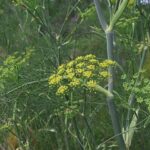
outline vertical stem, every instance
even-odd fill
[[[64,123],[62,118],[60,118],[61,123],[63,126],[64,133],[63,136],[65,144],[65,149],[68,150],[69,150],[69,144],[67,132],[68,127],[67,129],[67,124]]]
[[[80,150],[84,150],[82,139],[81,140],[80,134],[76,120],[75,116],[73,119],[73,123],[75,128],[76,136],[77,134],[78,141],[80,148]]]
[[[112,55],[113,45],[113,28],[116,23],[122,14],[127,5],[127,4],[129,0],[123,0],[116,12],[113,16],[111,21],[110,22],[108,27],[106,20],[106,19],[103,14],[103,12],[100,6],[99,0],[94,0],[94,2],[96,9],[99,21],[100,21],[100,25],[101,25],[106,34],[107,44],[107,55],[108,59],[113,59],[113,53]],[[120,150],[124,150],[126,149],[123,137],[121,133],[121,130],[119,120],[117,114],[116,108],[113,100],[113,96],[109,96],[108,94],[107,99],[107,100],[109,111],[111,118],[114,131],[118,141],[119,147]],[[108,92],[111,93],[113,92],[113,68],[109,66],[108,71],[112,76],[108,78]]]
[[[119,121],[115,105],[113,99],[113,97],[109,97],[108,95],[107,100],[107,102],[109,110],[109,114],[110,114],[113,127],[115,135],[117,135],[116,138],[117,138],[120,150],[124,150],[126,149],[125,146],[124,140],[122,134],[121,135],[121,130]],[[112,54],[113,46],[113,32],[111,31],[107,32],[106,32],[107,48],[107,55],[108,59],[113,59],[113,52]],[[111,75],[108,79],[108,90],[111,94],[113,91],[113,67],[110,66],[108,69],[109,74],[111,74]]]
[[[83,116],[83,118],[87,127],[92,139],[93,145],[91,144],[92,149],[95,149],[96,146],[94,134],[93,135],[92,129],[86,117],[87,116]]]
[[[59,148],[63,148],[62,147],[66,149],[64,150],[69,150],[69,144],[68,140],[67,135],[65,132],[65,128],[66,130],[64,123],[63,118],[59,117],[57,118],[58,120],[58,125],[57,123],[58,128],[58,132],[59,131],[57,135],[58,136],[62,136],[60,137],[61,141],[59,139]]]

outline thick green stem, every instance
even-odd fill
[[[121,129],[117,113],[115,105],[113,99],[113,97],[107,97],[107,102],[109,110],[109,113],[111,117],[113,127],[115,135],[119,135],[117,136],[116,137],[118,141],[119,147],[120,150],[124,150],[126,149],[124,141],[122,134],[119,133],[121,133]],[[113,32],[108,32],[106,33],[107,45],[107,55],[108,59],[113,59]],[[108,69],[109,74],[111,74],[111,75],[108,79],[108,90],[111,94],[113,91],[113,67],[110,66]]]
[[[113,98],[114,96],[111,92],[99,85],[97,85],[93,87],[94,89],[95,90],[101,93],[102,93],[107,97]],[[85,84],[84,86],[88,88],[89,87]]]
[[[112,55],[113,47],[113,28],[115,24],[118,20],[122,14],[125,8],[126,7],[129,0],[123,0],[123,1],[119,7],[117,11],[113,17],[111,21],[109,27],[107,24],[104,17],[103,12],[100,6],[100,4],[98,0],[94,0],[94,2],[96,9],[99,20],[101,25],[103,29],[106,34],[107,44],[107,58],[109,59],[113,59],[113,53]],[[121,130],[119,121],[115,105],[113,100],[113,96],[109,96],[107,93],[112,93],[113,91],[113,67],[110,66],[108,69],[108,71],[112,76],[109,77],[108,82],[108,91],[106,92],[106,94],[104,90],[105,95],[107,95],[107,102],[109,110],[115,135],[116,135],[118,141],[119,147],[120,150],[124,150],[126,149],[125,144],[123,137],[121,133]],[[103,91],[103,89],[100,88],[100,91]]]
[[[98,85],[97,84],[94,88],[95,90],[102,93],[106,96],[112,98],[115,96],[109,91],[102,87]]]

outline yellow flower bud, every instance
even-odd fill
[[[97,82],[93,80],[91,80],[87,82],[87,87],[90,88],[94,88],[97,84]]]
[[[57,91],[56,94],[57,95],[61,95],[65,94],[68,90],[68,86],[60,86]]]

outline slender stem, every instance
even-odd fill
[[[86,113],[87,103],[87,98],[86,89],[84,89],[84,104],[83,113],[84,113],[83,117],[86,127],[87,125],[87,130],[88,130],[91,136],[92,142],[94,144],[90,144],[90,145],[92,148],[93,149],[97,148],[96,147],[95,139],[90,125],[86,117]]]
[[[65,142],[63,143],[66,150],[69,150],[69,143],[67,135],[67,129],[65,124],[64,123],[63,118],[59,117],[61,118],[58,118],[60,122],[60,127],[59,125],[61,135],[62,137],[62,142]],[[65,130],[66,130],[66,131],[65,132]]]
[[[83,144],[81,143],[83,143],[81,138],[80,135],[80,134],[77,124],[75,117],[73,118],[73,122],[75,129],[75,130],[78,140],[79,146],[80,144],[80,149],[83,150],[84,150]]]
[[[16,87],[9,91],[5,93],[4,94],[4,95],[8,95],[20,89],[30,85],[37,84],[43,82],[47,82],[48,80],[48,78],[44,78],[44,79],[37,80],[28,82],[21,85],[17,87]]]
[[[60,36],[65,25],[68,19],[70,14],[74,11],[75,8],[77,8],[77,5],[80,3],[80,0],[77,1],[71,9],[68,7],[68,9],[62,25],[59,32],[59,36]],[[70,10],[69,10],[70,9]]]
[[[121,0],[117,0],[115,5],[115,9],[114,12],[116,12],[118,10],[119,6]]]
[[[111,1],[109,0],[107,0],[107,3],[110,16],[110,20],[112,20],[112,16],[113,12],[112,14],[112,8]]]
[[[83,118],[87,127],[92,139],[93,143],[93,145],[91,145],[94,150],[96,147],[95,139],[94,135],[92,131],[92,129],[85,115],[84,114]]]

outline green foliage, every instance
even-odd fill
[[[0,124],[0,143],[5,142],[7,137],[9,138],[10,132],[14,131],[18,138],[20,146],[25,149],[40,150],[55,150],[59,149],[64,150],[73,150],[84,149],[88,150],[103,149],[117,150],[118,146],[113,136],[113,132],[109,114],[108,112],[104,94],[108,92],[107,87],[108,68],[106,58],[106,47],[105,34],[99,26],[99,22],[97,18],[95,7],[90,0],[79,1],[73,0],[6,0],[4,1],[0,0],[0,17],[1,21],[0,28],[0,58],[1,56],[0,65],[0,115],[1,119]],[[131,145],[131,149],[149,149],[148,133],[149,127],[149,115],[150,105],[149,100],[150,94],[149,71],[149,53],[147,56],[144,67],[145,71],[140,78],[138,76],[139,62],[143,51],[145,47],[149,48],[149,43],[148,18],[144,19],[139,10],[133,6],[127,8],[116,24],[114,32],[114,57],[120,65],[120,70],[116,66],[114,80],[115,90],[113,91],[114,101],[119,112],[119,118],[125,130],[125,126],[127,111],[130,110],[129,125],[133,125],[140,128],[135,133],[133,137],[133,141],[128,141]],[[103,11],[106,16],[106,21],[111,20],[111,17],[117,8],[115,7],[114,2],[110,9],[107,1],[100,1]],[[83,59],[78,63],[74,62],[78,59],[87,57],[89,53],[95,54],[99,59],[94,58],[98,62],[92,72],[95,75],[90,77],[89,71],[93,68],[93,64],[89,63],[92,59],[87,60]],[[135,93],[136,102],[131,107],[128,103],[127,100],[131,93]],[[55,78],[59,71],[62,80],[54,85],[49,76],[54,77],[58,82],[60,78]],[[34,137],[36,140],[36,147],[32,143],[32,137],[29,135],[32,128]],[[97,82],[100,90],[106,90],[102,92],[97,92],[93,88]],[[140,107],[138,118],[132,115],[135,111],[137,107]],[[79,75],[75,71],[78,64],[83,73]],[[68,86],[67,92],[61,95],[56,93],[60,93],[65,90],[64,86]],[[121,70],[126,74],[121,81],[120,79]],[[145,14],[149,11],[141,7],[140,10]],[[73,72],[68,73],[70,64]],[[70,73],[74,73],[74,78],[70,79],[72,74]],[[88,83],[89,87],[84,85]],[[35,47],[33,49],[27,47]],[[100,66],[100,62],[104,67]]]
[[[127,80],[127,81],[123,83],[123,86],[126,92],[130,93],[134,93],[136,95],[136,99],[137,103],[147,105],[148,110],[150,111],[150,98],[149,100],[150,94],[149,96],[150,92],[150,82],[148,78],[143,78],[139,81],[137,83],[138,74],[135,74],[132,79],[128,80],[127,79],[123,77],[123,79]]]
[[[90,25],[96,22],[97,22],[96,11],[94,6],[92,4],[90,7],[85,9],[84,12],[80,12],[80,16],[83,21],[87,21],[85,22],[90,24],[88,25]]]
[[[25,53],[19,56],[18,52],[14,53],[14,54],[9,56],[4,60],[2,65],[0,67],[0,91],[4,90],[5,86],[6,83],[9,82],[13,82],[11,81],[15,82],[17,81],[19,76],[19,72],[22,67],[27,64],[33,52],[33,50],[31,49],[27,49]]]
[[[150,59],[150,54],[148,50],[146,57],[144,65],[144,67],[143,67],[145,71],[144,73],[144,77],[149,78],[150,78],[150,61],[149,57]]]

